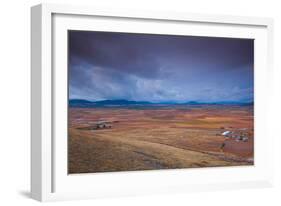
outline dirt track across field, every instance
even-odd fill
[[[253,145],[253,106],[206,106],[197,107],[187,106],[178,106],[150,108],[69,108],[69,147],[68,149],[69,173],[85,173],[141,170],[160,169],[206,167],[222,166],[253,165],[253,156],[254,150]],[[242,131],[248,135],[248,139],[246,142],[234,140],[230,138],[226,139],[221,133],[227,130],[234,131]],[[224,142],[224,148],[220,147]]]

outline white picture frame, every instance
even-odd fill
[[[51,4],[41,4],[31,8],[31,45],[32,55],[31,66],[32,80],[31,91],[32,95],[31,104],[32,111],[31,118],[32,127],[31,132],[31,197],[40,201],[46,201],[76,199],[157,193],[165,193],[232,189],[255,187],[268,187],[273,185],[273,133],[269,131],[267,124],[267,109],[271,106],[269,90],[272,86],[271,82],[273,75],[273,20],[268,18],[244,17],[180,13],[122,10]],[[255,134],[255,165],[251,167],[187,169],[163,171],[129,172],[102,174],[74,175],[70,177],[66,172],[66,152],[67,148],[65,134],[66,108],[65,103],[67,74],[65,68],[67,59],[65,31],[70,28],[90,30],[97,27],[97,30],[146,32],[156,33],[187,34],[210,36],[239,37],[255,38],[257,42],[255,48]],[[153,24],[160,24],[157,30],[153,30]],[[193,31],[187,30],[188,26],[194,26]],[[120,21],[119,26],[114,25],[114,21]],[[169,31],[169,26],[174,29]]]

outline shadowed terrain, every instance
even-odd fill
[[[69,147],[68,151],[69,163],[69,173],[85,173],[119,171],[143,170],[160,169],[225,166],[248,165],[253,165],[253,106],[210,105],[203,105],[201,106],[184,106],[144,107],[134,107],[128,108],[124,107],[76,108],[69,108]],[[242,132],[247,134],[247,141],[238,141],[237,139],[227,138],[221,134],[227,130],[234,132]]]

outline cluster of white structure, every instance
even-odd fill
[[[247,142],[249,138],[248,139],[248,134],[245,132],[237,131],[239,132],[235,131],[225,131],[222,133],[220,134],[226,138],[230,138],[235,139],[235,141],[239,142],[240,141]]]

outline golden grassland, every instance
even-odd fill
[[[253,156],[254,152],[253,143],[253,110],[252,106],[207,106],[199,107],[179,106],[147,108],[69,108],[69,133],[68,156],[68,169],[69,173],[85,173],[162,169],[204,167],[225,166],[248,165],[253,165]],[[238,130],[242,129],[249,134],[249,140],[245,142],[226,139],[220,134],[228,129],[233,130]],[[105,121],[110,122],[111,127],[103,129],[80,129],[83,128],[88,128],[99,121]],[[224,148],[220,149],[223,142],[225,144]]]

